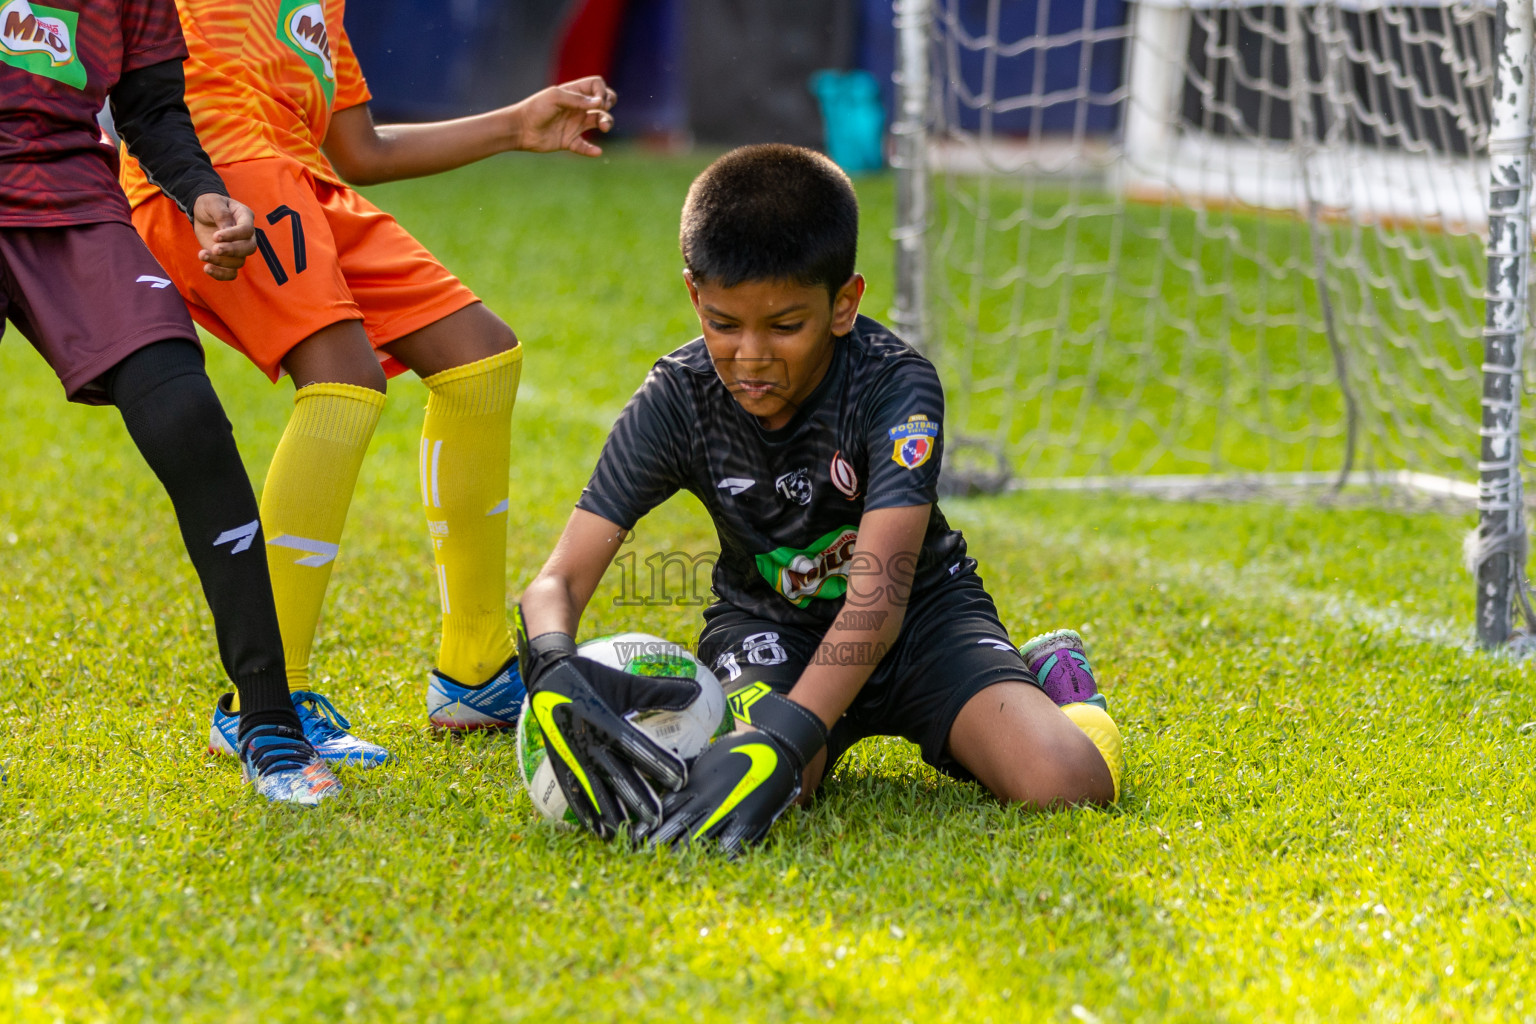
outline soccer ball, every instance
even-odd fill
[[[734,730],[734,720],[719,682],[711,671],[682,646],[645,633],[627,632],[586,641],[578,646],[578,654],[604,665],[639,676],[664,676],[695,679],[702,689],[697,699],[684,710],[635,712],[630,720],[662,747],[690,763],[716,738]],[[577,825],[546,754],[543,738],[525,697],[516,735],[517,756],[521,777],[539,814],[549,821]]]

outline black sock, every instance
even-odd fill
[[[201,351],[187,340],[158,342],[135,352],[104,374],[102,380],[113,403],[119,408],[128,432],[169,495],[186,545],[213,616],[221,660],[240,697],[242,737],[251,726],[269,723],[300,727],[288,695],[284,659],[256,500],[236,446],[232,430],[205,371]]]

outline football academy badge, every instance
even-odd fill
[[[922,414],[912,415],[905,423],[889,430],[888,434],[894,443],[892,459],[905,468],[911,470],[922,466],[932,454],[939,432],[939,423]]]
[[[78,20],[78,13],[30,3],[26,0],[0,0],[0,62],[43,77],[50,78],[77,89],[84,89],[87,84],[87,71],[75,49],[74,38]]]
[[[850,462],[838,451],[833,454],[830,466],[830,478],[837,490],[850,500],[857,498],[859,494],[859,483],[857,475]]]

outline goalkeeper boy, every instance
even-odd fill
[[[784,144],[740,148],[715,161],[692,185],[682,211],[684,279],[704,336],[660,359],[619,417],[555,550],[522,598],[523,673],[561,785],[583,824],[605,836],[626,821],[649,842],[717,841],[728,853],[758,839],[797,796],[810,791],[853,743],[866,736],[894,733],[920,745],[925,762],[957,778],[977,780],[1000,799],[1042,807],[1117,799],[1121,745],[1077,634],[1062,629],[1015,648],[965,546],[935,504],[943,447],[943,393],[932,365],[874,320],[857,315],[865,284],[855,267],[858,210],[853,186],[831,160]],[[730,692],[739,730],[712,745],[689,769],[644,736],[623,715],[687,698],[687,683],[626,677],[574,654],[577,623],[628,529],[680,488],[701,500],[718,530],[720,553],[698,649]],[[661,784],[662,800],[642,776]]]

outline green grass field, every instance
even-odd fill
[[[1128,745],[1126,796],[1115,810],[1040,814],[999,807],[976,788],[936,777],[902,741],[870,741],[848,759],[810,812],[789,814],[767,847],[733,864],[702,855],[638,854],[540,824],[517,782],[511,737],[435,738],[424,725],[423,680],[435,647],[436,598],[417,500],[415,455],[424,388],[398,378],[359,487],[315,658],[316,685],[399,760],[374,772],[343,770],[344,795],[312,813],[258,803],[231,763],[202,753],[218,677],[211,628],[163,496],[110,410],[67,407],[44,363],[11,331],[0,346],[0,602],[0,1020],[829,1020],[990,1021],[1507,1020],[1536,1018],[1536,967],[1523,946],[1536,926],[1532,766],[1536,707],[1526,666],[1469,652],[1472,590],[1457,557],[1467,518],[1037,494],[949,503],[1016,638],[1059,625],[1083,630]],[[622,153],[605,162],[510,157],[439,179],[372,191],[515,327],[529,348],[515,426],[510,596],[532,577],[584,481],[608,423],[656,356],[693,336],[675,248],[677,206],[702,158],[660,162]],[[258,482],[288,414],[292,395],[214,343],[209,363]],[[891,181],[864,179],[867,312],[889,307]],[[587,636],[623,627],[691,639],[696,607],[616,608],[616,572],[583,623]],[[711,551],[714,537],[696,502],[677,499],[639,526],[637,551]]]

